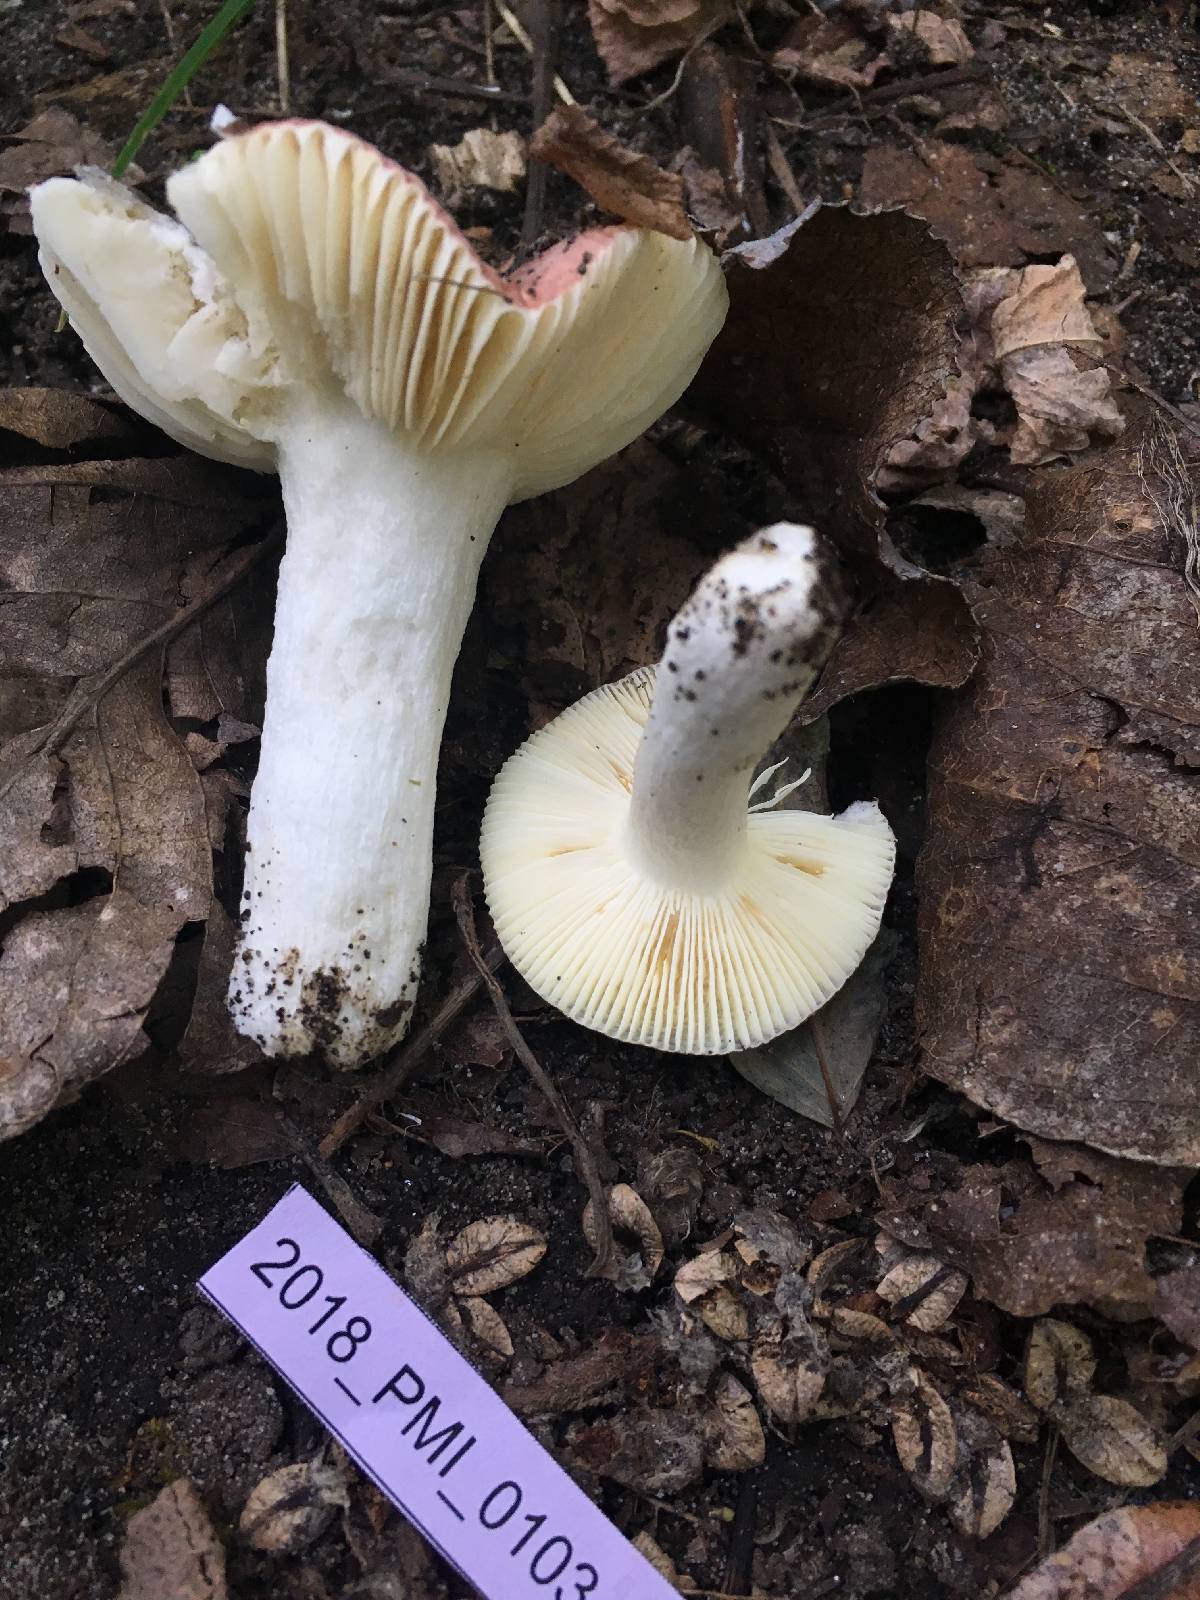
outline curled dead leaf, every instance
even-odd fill
[[[936,1501],[944,1498],[949,1490],[957,1463],[958,1435],[952,1412],[933,1382],[924,1373],[918,1373],[914,1389],[910,1395],[894,1399],[891,1406],[893,1439],[901,1464],[921,1493],[928,1499]]]
[[[1052,1318],[1041,1318],[1030,1331],[1025,1355],[1024,1382],[1026,1394],[1034,1406],[1043,1411],[1048,1411],[1059,1402],[1087,1393],[1090,1389],[1096,1368],[1094,1349],[1088,1336],[1072,1325]]]
[[[588,15],[596,47],[607,70],[610,83],[616,87],[631,78],[648,72],[660,63],[684,52],[725,23],[733,13],[729,0],[588,0]]]
[[[1128,1402],[1114,1396],[1081,1394],[1070,1397],[1057,1407],[1054,1413],[1066,1446],[1089,1471],[1108,1482],[1126,1487],[1148,1487],[1159,1481],[1167,1472],[1168,1460],[1161,1440],[1145,1418]]]
[[[904,1258],[888,1270],[875,1288],[875,1292],[892,1306],[908,1325],[925,1332],[933,1332],[947,1321],[968,1287],[967,1274],[948,1266],[934,1255],[916,1254]]]
[[[1036,1410],[1000,1379],[989,1373],[978,1373],[962,1391],[962,1397],[985,1416],[1001,1434],[1025,1445],[1033,1445],[1037,1441],[1040,1425]]]
[[[534,134],[530,148],[533,156],[575,180],[601,209],[628,222],[685,241],[694,235],[683,206],[684,178],[658,166],[650,157],[629,148],[576,105],[556,108]]]
[[[948,1507],[950,1517],[956,1528],[967,1537],[979,1539],[987,1538],[998,1529],[1011,1509],[1016,1497],[1016,1471],[1008,1440],[999,1440],[988,1449],[973,1455],[963,1474],[961,1487],[952,1495]]]
[[[729,1373],[721,1373],[716,1380],[706,1421],[705,1460],[710,1467],[723,1471],[745,1471],[760,1464],[765,1458],[766,1442],[756,1406],[749,1392],[737,1378]]]
[[[1077,1532],[1063,1549],[1050,1556],[1008,1593],[1004,1600],[1120,1600],[1137,1586],[1162,1573],[1200,1538],[1200,1503],[1194,1501],[1121,1508],[1098,1517]],[[1194,1570],[1160,1591],[1165,1600],[1200,1600],[1200,1582]]]
[[[719,1250],[711,1250],[702,1253],[681,1266],[676,1273],[673,1286],[683,1303],[689,1304],[705,1295],[717,1285],[726,1283],[736,1276],[736,1268],[732,1259],[727,1253]]]
[[[892,1328],[880,1318],[870,1313],[845,1307],[833,1307],[829,1314],[829,1323],[831,1334],[847,1344],[882,1343],[890,1341],[894,1336]]]
[[[661,1233],[648,1206],[630,1185],[622,1183],[614,1186],[608,1193],[608,1209],[613,1228],[620,1234],[632,1235],[637,1241],[638,1249],[631,1253],[621,1253],[617,1269],[617,1286],[635,1291],[645,1289],[656,1275],[664,1260],[664,1247]],[[593,1203],[589,1199],[583,1212],[582,1227],[585,1238],[593,1249],[598,1248]]]
[[[637,1534],[631,1541],[634,1548],[639,1551],[660,1576],[682,1593],[690,1592],[696,1588],[695,1581],[685,1574],[681,1574],[667,1554],[648,1532],[644,1531]]]
[[[465,1320],[476,1344],[481,1347],[485,1356],[494,1363],[501,1365],[512,1357],[514,1348],[508,1328],[499,1312],[485,1300],[476,1296],[469,1296],[458,1299],[458,1309]]]
[[[751,1355],[751,1371],[759,1396],[772,1414],[787,1426],[794,1426],[811,1418],[824,1387],[829,1364],[815,1348],[804,1348],[784,1339],[781,1327],[777,1326],[761,1333],[756,1340]]]
[[[446,1262],[450,1282],[455,1294],[461,1297],[474,1297],[495,1292],[517,1281],[533,1270],[545,1254],[548,1242],[535,1228],[515,1217],[500,1216],[479,1220],[462,1229],[446,1249]]]
[[[346,1503],[346,1487],[342,1474],[318,1462],[298,1462],[275,1470],[262,1479],[249,1494],[239,1518],[238,1531],[243,1542],[260,1551],[277,1554],[296,1554],[314,1541],[331,1521],[338,1507]]]

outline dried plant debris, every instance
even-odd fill
[[[962,297],[949,253],[920,220],[895,210],[865,217],[835,206],[811,210],[770,237],[726,253],[731,306],[727,322],[706,358],[687,398],[701,416],[764,455],[806,507],[815,525],[850,557],[860,577],[865,605],[831,656],[805,718],[818,715],[837,698],[826,686],[847,684],[846,692],[907,678],[951,688],[964,682],[973,668],[977,649],[974,626],[955,586],[930,577],[900,558],[888,538],[875,484],[893,446],[913,433],[944,395],[957,372],[956,320],[962,313]]]
[[[658,1272],[664,1258],[663,1238],[651,1210],[639,1194],[629,1184],[620,1183],[608,1191],[608,1210],[617,1243],[616,1286],[626,1291],[638,1292],[648,1287]],[[589,1199],[583,1213],[582,1227],[585,1238],[594,1251],[598,1241],[593,1204]],[[632,1249],[623,1248],[626,1240],[632,1241]]]
[[[725,24],[734,15],[731,0],[588,0],[588,13],[596,48],[607,70],[610,83],[616,86],[652,70],[655,66],[683,53]]]
[[[1097,1363],[1090,1338],[1071,1324],[1048,1318],[1033,1324],[1027,1345],[1024,1376],[1026,1394],[1033,1405],[1057,1424],[1063,1441],[1083,1466],[1096,1476],[1123,1487],[1144,1488],[1158,1482],[1167,1472],[1167,1457],[1163,1444],[1148,1421],[1125,1399],[1092,1392]]]
[[[515,1353],[511,1334],[501,1314],[482,1297],[510,1286],[533,1271],[546,1253],[547,1241],[539,1231],[516,1216],[485,1217],[462,1228],[447,1245],[443,1245],[439,1214],[433,1213],[426,1217],[420,1231],[410,1242],[405,1255],[405,1274],[409,1289],[430,1315],[436,1317],[449,1337],[492,1367],[502,1368]]]
[[[962,1168],[956,1185],[931,1202],[927,1196],[914,1196],[915,1214],[933,1245],[949,1260],[971,1273],[977,1294],[1018,1317],[1042,1315],[1058,1304],[1082,1303],[1123,1321],[1155,1314],[1160,1290],[1145,1261],[1148,1238],[1176,1235],[1183,1225],[1183,1195],[1191,1173],[1120,1160],[1077,1145],[1050,1145],[1031,1140],[1035,1153],[1054,1151],[1054,1166],[1014,1159],[999,1166],[971,1165]]]
[[[226,1555],[194,1484],[181,1477],[162,1490],[152,1503],[130,1517],[119,1556],[123,1582],[118,1600],[162,1600],[169,1595],[172,1600],[227,1600]]]
[[[247,1498],[238,1522],[238,1533],[241,1540],[255,1549],[272,1554],[295,1555],[312,1543],[347,1502],[347,1492],[344,1472],[318,1461],[298,1462],[272,1471],[258,1483]]]
[[[530,146],[531,155],[573,178],[600,209],[632,224],[658,231],[678,239],[689,239],[693,232],[683,205],[684,181],[679,174],[666,171],[647,156],[629,148],[577,106],[557,107],[536,132]]]
[[[484,127],[468,129],[456,146],[430,145],[429,156],[438,188],[448,207],[455,208],[469,191],[486,189],[501,193],[511,193],[518,189],[526,173],[525,142],[521,135],[511,129],[499,133]]]
[[[180,929],[206,919],[211,903],[212,861],[205,786],[164,708],[161,647],[138,656],[136,647],[175,616],[184,594],[205,592],[226,569],[221,550],[261,520],[260,502],[245,497],[242,476],[191,458],[89,461],[5,468],[0,474],[0,636],[0,899],[11,921],[0,957],[0,1132],[17,1134],[99,1074],[142,1051],[142,1023],[171,960]],[[107,408],[69,402],[55,438],[62,441],[71,417],[82,448],[111,436]],[[33,422],[42,438],[50,428],[48,400]]]
[[[1163,1600],[1196,1600],[1200,1595],[1200,1564],[1179,1559],[1189,1553],[1197,1556],[1196,1541],[1200,1539],[1200,1503],[1188,1501],[1119,1508],[1094,1519],[1076,1532],[1064,1548],[1046,1559],[1005,1596],[1005,1600],[1117,1600],[1136,1594]]]
[[[893,491],[911,490],[951,476],[977,442],[1007,448],[1014,465],[1040,464],[1119,436],[1124,425],[1103,360],[1104,344],[1086,304],[1085,287],[1075,259],[1068,254],[1058,262],[1019,269],[989,268],[969,276],[963,288],[969,318],[956,377],[911,437],[894,446],[880,475],[880,487]],[[977,399],[1007,394],[1016,410],[1016,423],[1005,427],[978,414]]]
[[[523,661],[528,689],[536,701],[555,706],[570,703],[592,688],[658,659],[667,622],[687,597],[706,564],[704,556],[676,527],[678,504],[686,493],[687,475],[647,441],[641,441],[569,487],[510,510],[497,538],[504,558],[487,564],[484,575],[489,613],[499,646],[511,639],[511,654]]]
[[[833,1126],[834,1116],[845,1117],[854,1108],[877,1037],[887,1015],[885,975],[897,947],[896,934],[883,928],[862,963],[839,992],[806,1023],[757,1049],[732,1053],[728,1059],[737,1072],[763,1092],[795,1112],[826,1127]],[[826,1074],[835,1100],[832,1108]]]
[[[1170,514],[1180,479],[1192,506],[1192,481],[1157,421],[1149,420],[1099,467],[1043,476],[1029,498],[1029,533],[1022,546],[991,552],[966,592],[987,635],[983,665],[971,687],[943,710],[930,757],[929,834],[919,865],[921,955],[918,1020],[926,1070],[1024,1129],[1054,1139],[1077,1139],[1112,1153],[1167,1165],[1200,1163],[1200,932],[1193,914],[1200,888],[1200,798],[1193,773],[1200,762],[1200,681],[1195,672],[1196,614],[1185,575],[1196,528]]]
[[[921,139],[919,153],[908,144],[874,143],[865,156],[860,192],[861,203],[869,207],[901,206],[929,223],[939,238],[946,240],[962,268],[1021,266],[1071,251],[1080,262],[1090,293],[1099,294],[1111,287],[1119,264],[1096,220],[1082,202],[1076,202],[1035,165],[996,156],[938,139]]]

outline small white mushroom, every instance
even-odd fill
[[[499,772],[486,809],[480,846],[485,888],[496,930],[510,960],[535,991],[573,1020],[610,1036],[664,1050],[709,1054],[756,1046],[795,1026],[824,1004],[858,965],[877,932],[894,866],[894,838],[876,804],[859,802],[837,817],[749,806],[751,773],[809,688],[832,640],[834,619],[812,529],[781,523],[755,535],[717,562],[673,621],[662,663],[593,692],[530,738]]]
[[[242,940],[229,994],[236,1025],[274,1055],[304,1054],[319,1045],[337,1066],[352,1066],[388,1047],[406,1031],[427,921],[437,760],[451,677],[488,540],[505,505],[567,483],[635,437],[681,394],[725,316],[722,273],[706,246],[631,227],[598,228],[544,254],[508,280],[489,269],[419,181],[359,139],[320,123],[282,122],[236,131],[168,181],[177,223],[94,171],[36,186],[31,207],[44,272],[98,366],[130,405],[186,445],[216,458],[280,474],[287,515],[260,765],[251,800]]]

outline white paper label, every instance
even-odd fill
[[[203,1276],[198,1286],[295,1389],[362,1468],[420,1531],[488,1600],[677,1600],[677,1593],[622,1536],[416,1305],[302,1187],[294,1186],[262,1221]]]

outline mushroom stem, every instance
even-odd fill
[[[337,1066],[352,1066],[392,1045],[407,1029],[428,913],[437,760],[452,674],[489,538],[513,487],[512,460],[499,452],[441,455],[405,442],[346,403],[331,412],[327,399],[320,410],[292,418],[279,432],[279,467],[288,521],[288,544],[281,568],[259,771],[252,790],[241,944],[230,981],[230,1001],[236,1025],[272,1055],[298,1055],[320,1046]]]
[[[657,884],[701,894],[719,890],[736,874],[747,834],[747,796],[754,767],[785,727],[813,681],[831,645],[837,624],[836,608],[817,556],[815,537],[808,527],[781,523],[748,540],[713,566],[670,626],[666,650],[656,673],[653,701],[634,766],[625,845],[642,872]]]

